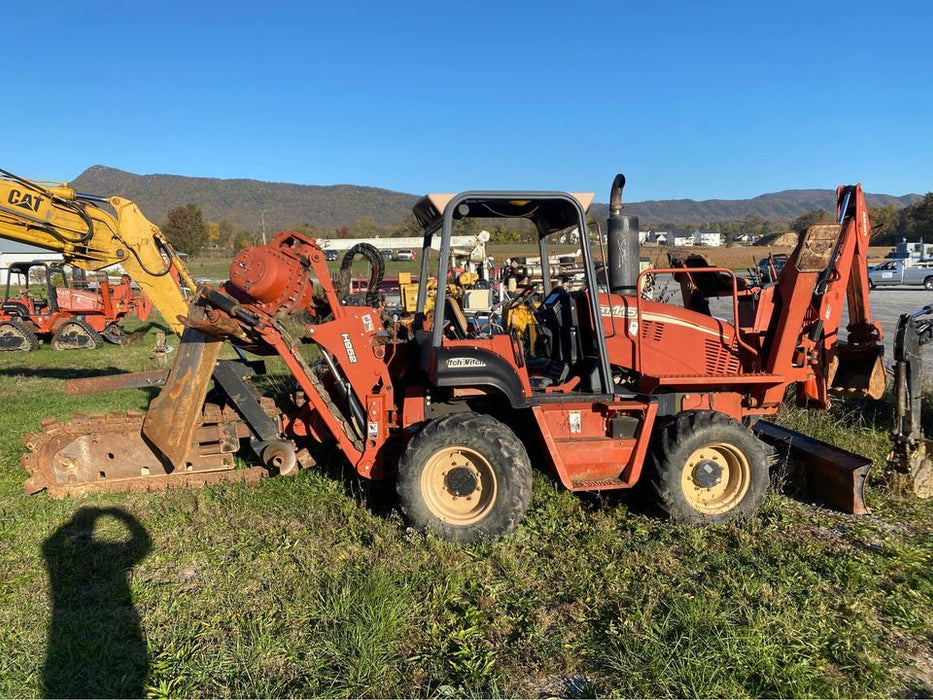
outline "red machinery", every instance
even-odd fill
[[[791,387],[800,403],[826,408],[832,388],[853,395],[878,396],[882,390],[880,328],[869,319],[865,257],[870,227],[860,185],[838,189],[838,224],[810,227],[774,283],[759,285],[743,282],[727,269],[679,267],[651,272],[677,274],[685,293],[685,307],[639,297],[637,218],[623,214],[621,175],[613,184],[608,227],[608,265],[598,278],[588,236],[581,237],[585,281],[579,292],[552,285],[545,269],[543,298],[534,315],[537,342],[530,344],[506,327],[467,316],[452,293],[438,293],[431,308],[428,285],[420,286],[415,317],[403,324],[376,306],[347,306],[331,281],[323,253],[314,241],[296,232],[282,232],[266,247],[246,249],[235,258],[226,285],[202,289],[185,322],[188,327],[166,385],[146,415],[81,418],[27,438],[28,490],[64,495],[104,489],[151,488],[260,476],[264,469],[234,470],[234,455],[246,439],[271,473],[291,473],[328,446],[337,448],[362,477],[379,479],[394,474],[403,511],[413,525],[463,540],[495,537],[513,530],[531,497],[531,461],[551,467],[564,487],[575,491],[626,488],[647,479],[657,505],[666,515],[684,522],[715,522],[752,513],[765,497],[772,443],[782,447],[792,435],[757,419],[775,413]],[[427,195],[414,208],[425,233],[420,279],[434,278],[446,280],[451,232],[459,218],[525,218],[538,228],[541,260],[547,260],[549,241],[573,229],[587,231],[586,209],[593,195],[520,191]],[[865,464],[793,441],[790,451],[803,457],[827,499],[859,512]],[[260,396],[249,380],[261,363],[247,361],[244,352],[281,357],[294,380],[295,390],[274,399]],[[849,308],[848,344],[839,343],[838,330],[844,298]],[[223,340],[241,350],[241,360],[218,360]],[[710,314],[709,306],[726,301],[724,319]],[[440,235],[440,257],[427,255],[435,235]]]
[[[55,350],[93,348],[100,347],[106,340],[120,345],[127,337],[120,324],[127,314],[133,314],[146,321],[153,307],[145,296],[134,291],[128,276],[123,275],[118,285],[111,285],[107,278],[102,277],[96,289],[91,289],[86,281],[70,280],[64,266],[38,261],[14,263],[9,267],[3,302],[0,306],[0,350],[8,351],[37,349],[40,337],[48,337]],[[44,298],[33,296],[30,286],[31,275],[38,271],[45,285]],[[15,280],[22,286],[18,292],[10,286]]]

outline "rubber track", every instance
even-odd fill
[[[32,351],[40,348],[40,341],[33,328],[32,324],[17,317],[13,317],[8,321],[4,322],[12,327],[24,337],[27,347],[11,351]]]
[[[60,331],[70,324],[74,324],[79,326],[84,331],[94,344],[94,348],[60,348],[64,350],[73,349],[98,349],[104,345],[105,341],[102,335],[92,328],[83,318],[77,317],[71,319],[62,325],[53,337],[51,342],[53,349],[60,349],[55,347],[56,339]]]

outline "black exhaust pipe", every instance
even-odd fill
[[[607,221],[608,271],[609,288],[612,293],[624,295],[635,295],[639,269],[639,220],[637,216],[622,214],[622,191],[626,181],[622,173],[616,175],[612,184],[610,202],[610,214]]]

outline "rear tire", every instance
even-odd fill
[[[0,323],[0,351],[33,351],[39,347],[40,342],[30,322],[24,320],[14,316],[7,321]]]
[[[928,290],[933,290],[933,276],[929,277],[927,277],[924,281],[923,286]]]
[[[410,524],[418,530],[431,530],[446,539],[465,542],[494,540],[515,530],[527,509],[531,493],[532,477],[531,464],[523,444],[507,426],[486,415],[471,413],[458,413],[433,421],[411,440],[399,463],[397,490],[402,511]]]
[[[727,415],[712,411],[685,411],[661,429],[656,437],[648,467],[648,490],[660,512],[675,522],[698,525],[747,518],[755,513],[766,496],[769,483],[769,473],[766,449],[752,432]]]
[[[54,350],[98,349],[104,344],[104,338],[82,318],[73,318],[59,326],[52,338],[51,345]]]

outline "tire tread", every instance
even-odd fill
[[[531,495],[531,466],[525,447],[511,429],[488,415],[470,412],[452,414],[431,422],[409,443],[400,460],[397,490],[401,509],[407,521],[418,530],[432,530],[444,538],[466,542],[497,539],[514,531],[527,509]],[[436,518],[422,501],[420,491],[420,475],[425,459],[442,445],[473,441],[478,436],[486,447],[491,447],[489,456],[511,466],[507,494],[508,501],[499,506],[481,522],[470,526],[449,525]],[[500,483],[504,475],[496,473]]]
[[[726,414],[714,411],[691,410],[682,412],[671,421],[659,428],[647,465],[648,474],[647,485],[648,494],[659,513],[673,521],[697,525],[747,518],[754,514],[766,496],[769,482],[768,457],[764,445],[745,427]],[[695,448],[686,445],[695,435],[724,432],[732,434],[733,439],[745,443],[741,447],[748,457],[751,474],[751,483],[746,497],[734,508],[726,513],[711,515],[697,511],[682,497],[680,484],[683,462],[689,454],[679,454]]]

